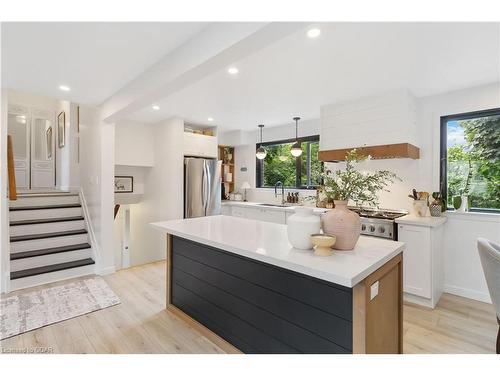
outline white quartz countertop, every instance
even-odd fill
[[[407,215],[394,220],[399,224],[407,224],[420,226],[433,227],[437,227],[444,224],[448,219],[445,217],[420,217],[412,215]]]
[[[223,215],[167,221],[150,224],[160,231],[197,242],[243,256],[347,287],[352,287],[404,250],[405,244],[400,242],[361,236],[355,248],[351,251],[334,251],[330,257],[321,257],[314,255],[313,250],[299,250],[292,247],[287,238],[287,225],[278,224]]]
[[[231,201],[223,201],[221,204],[224,206],[237,206],[249,208],[256,208],[274,210],[287,212],[294,213],[294,207],[300,206],[301,207],[307,207],[312,208],[314,213],[320,214],[328,211],[329,209],[303,205],[295,205],[285,206],[273,205],[265,204],[257,202],[232,201]]]

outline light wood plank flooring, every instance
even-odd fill
[[[123,302],[119,305],[35,330],[0,342],[3,352],[13,349],[34,348],[50,348],[55,353],[224,353],[221,349],[176,317],[164,310],[165,302],[165,262],[158,262],[142,266],[126,269],[104,278]],[[492,305],[450,295],[445,293],[435,310],[426,309],[415,305],[404,304],[404,353],[494,353],[497,325]]]

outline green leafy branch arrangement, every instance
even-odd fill
[[[397,180],[402,181],[395,173],[385,170],[375,172],[371,173],[358,171],[355,166],[358,162],[366,159],[366,157],[359,155],[356,149],[352,149],[346,156],[346,166],[344,171],[338,170],[334,172],[327,170],[323,175],[325,193],[329,199],[336,200],[351,200],[358,204],[364,204],[374,206],[378,206],[378,193],[381,191],[388,191],[387,186]]]

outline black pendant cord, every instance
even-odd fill
[[[298,140],[298,122],[300,119],[300,117],[294,117],[293,119],[296,123],[296,143]]]

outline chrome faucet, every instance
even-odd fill
[[[283,205],[284,206],[286,202],[285,197],[285,192],[284,185],[281,181],[277,181],[275,185],[275,197],[279,196],[277,190],[278,186],[281,186],[281,205]]]

